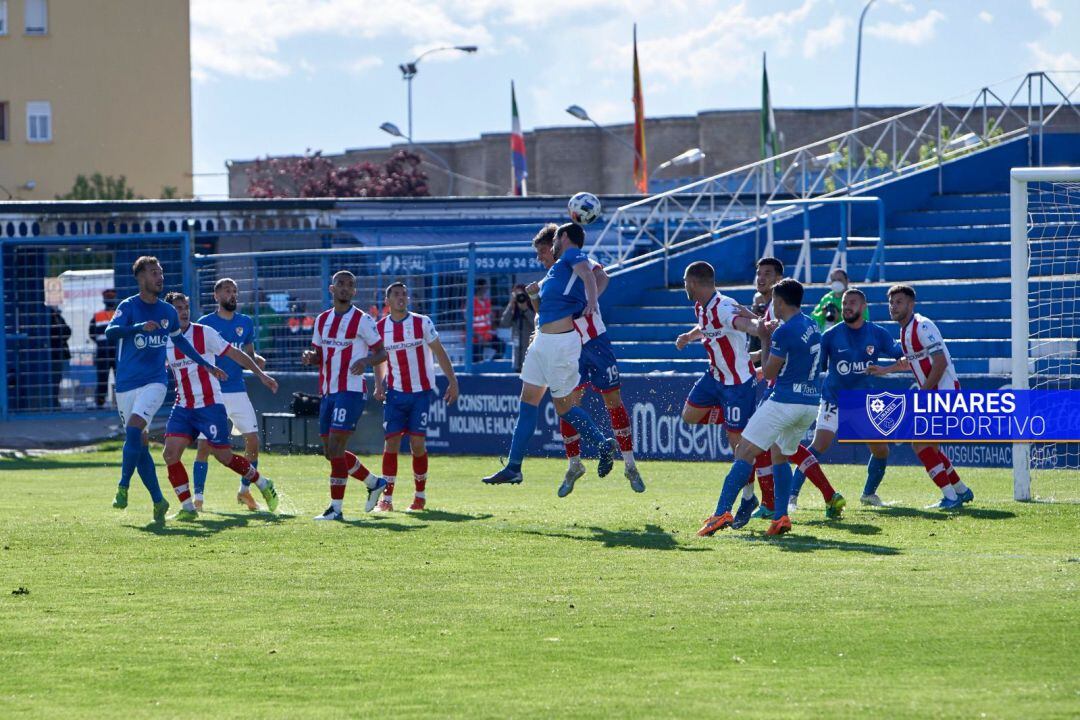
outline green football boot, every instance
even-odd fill
[[[113,507],[119,509],[125,509],[128,505],[128,488],[120,486],[117,489],[115,497],[112,504]]]
[[[752,514],[751,518],[762,518],[768,520],[773,520],[773,510],[769,508],[763,504],[761,504],[756,511]]]
[[[275,512],[279,504],[279,498],[272,480],[266,477],[266,486],[259,489],[270,512]]]
[[[153,504],[153,519],[155,523],[163,524],[166,518],[166,514],[170,506],[167,500],[163,499],[160,501]]]
[[[842,519],[843,514],[843,510],[846,505],[846,500],[840,492],[835,492],[832,499],[827,503],[826,512],[826,519]]]
[[[190,522],[198,519],[198,513],[196,510],[192,510],[181,508],[172,519],[178,521],[183,521]]]

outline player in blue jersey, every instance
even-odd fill
[[[772,307],[774,317],[783,324],[766,323],[766,332],[771,334],[767,360],[763,372],[766,379],[775,381],[771,394],[752,416],[735,451],[735,460],[727,476],[714,514],[706,520],[697,535],[706,537],[733,524],[731,510],[736,498],[751,476],[755,457],[766,450],[772,451],[775,502],[777,514],[788,507],[792,476],[789,460],[796,453],[801,439],[814,421],[821,396],[817,379],[822,338],[815,322],[801,311],[804,288],[797,280],[787,278],[774,285]],[[791,530],[790,519],[786,513],[772,520],[767,535],[779,535]]]
[[[540,287],[540,302],[536,333],[526,355],[521,373],[522,387],[519,410],[506,467],[482,480],[488,484],[516,484],[522,481],[521,467],[528,445],[536,429],[540,401],[549,388],[556,411],[587,441],[600,448],[598,475],[602,478],[611,472],[618,447],[613,439],[605,438],[599,428],[580,405],[581,396],[579,362],[582,346],[574,320],[598,313],[596,279],[587,256],[582,251],[585,239],[584,229],[572,222],[558,227],[553,248],[555,260]],[[576,478],[568,475],[558,489],[559,498],[572,493]]]
[[[838,424],[838,404],[840,391],[865,389],[872,386],[872,378],[867,369],[883,358],[903,358],[903,350],[884,327],[866,320],[867,301],[863,292],[857,289],[848,289],[842,296],[842,322],[826,330],[822,336],[820,370],[827,373],[823,383],[814,439],[810,450],[817,457],[827,450],[835,440]],[[872,455],[867,466],[867,478],[860,501],[865,505],[882,506],[882,502],[876,493],[884,475],[889,454],[888,443],[867,443]],[[791,506],[795,506],[799,491],[805,478],[801,470],[796,470],[793,480]]]
[[[237,312],[238,285],[232,278],[221,278],[214,284],[214,297],[217,303],[217,311],[202,316],[196,323],[213,328],[231,345],[250,357],[260,369],[265,370],[265,359],[256,353],[254,345],[255,333],[254,322],[250,316]],[[217,364],[228,374],[229,379],[221,383],[223,403],[234,431],[244,438],[244,455],[253,467],[258,468],[259,440],[256,414],[246,390],[242,366],[227,357],[222,357]],[[200,435],[194,467],[194,504],[198,511],[202,509],[211,449],[204,436]],[[236,501],[254,512],[258,507],[250,489],[250,481],[242,475]]]
[[[163,522],[169,505],[162,495],[158,482],[154,462],[148,451],[148,425],[164,401],[167,381],[166,348],[170,338],[178,349],[220,380],[227,379],[227,374],[201,357],[183,336],[176,309],[159,298],[164,288],[163,268],[157,258],[143,255],[135,261],[132,268],[140,293],[121,301],[105,332],[107,340],[117,343],[115,394],[118,410],[126,428],[119,485],[113,504],[117,508],[127,508],[130,478],[136,469],[154,504],[153,515],[156,522]]]

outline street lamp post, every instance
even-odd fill
[[[395,137],[406,139],[410,146],[420,148],[425,152],[437,160],[444,168],[448,176],[448,186],[447,195],[452,197],[453,193],[455,175],[447,161],[440,155],[424,145],[416,143],[412,140],[411,136],[404,133],[395,125],[389,122],[385,122],[380,125],[380,129],[389,134]]]
[[[430,54],[443,51],[458,51],[470,54],[477,52],[479,46],[471,45],[463,45],[461,46],[447,46],[434,48],[424,52],[411,62],[400,64],[399,67],[407,84],[407,120],[408,130],[407,137],[411,145],[413,132],[412,113],[412,81],[418,71],[417,66],[421,59]]]
[[[676,156],[658,165],[650,174],[650,180],[657,172],[670,167],[679,167],[699,162],[705,158],[706,154],[699,148],[691,148]]]
[[[567,113],[580,120],[589,122],[602,131],[606,133],[623,145],[630,149],[638,159],[644,166],[644,161],[634,146],[608,129],[600,125],[588,115],[585,109],[577,105],[572,105],[565,109]]]
[[[861,41],[864,21],[867,13],[870,8],[876,0],[867,0],[867,1],[861,13],[858,26],[856,58],[854,98],[854,103],[852,115],[852,130],[858,128],[859,101],[860,68],[861,62]]]

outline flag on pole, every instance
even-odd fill
[[[524,137],[521,128],[513,80],[511,86],[512,112],[512,126],[510,138],[510,143],[512,167],[512,179],[513,185],[512,194],[516,196],[527,196],[527,185],[526,180],[527,176],[526,149]]]
[[[780,147],[776,124],[771,102],[766,65],[766,56],[763,52],[762,104],[761,109],[761,160],[778,155]],[[779,172],[780,164],[777,160],[774,171]]]
[[[634,183],[637,191],[643,194],[648,194],[648,175],[646,159],[645,130],[645,118],[640,74],[636,41],[636,22],[633,29],[633,85],[634,123],[634,147],[635,151],[634,170]]]

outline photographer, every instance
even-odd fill
[[[513,287],[510,299],[501,316],[500,327],[508,327],[512,329],[512,354],[514,371],[520,373],[530,339],[535,327],[535,311],[530,303],[524,284],[519,283]]]
[[[848,289],[849,281],[847,273],[842,268],[836,268],[830,274],[830,291],[823,296],[811,314],[821,331],[827,330],[838,323],[842,317],[841,305],[844,292]],[[869,320],[868,308],[864,313],[864,320]]]

